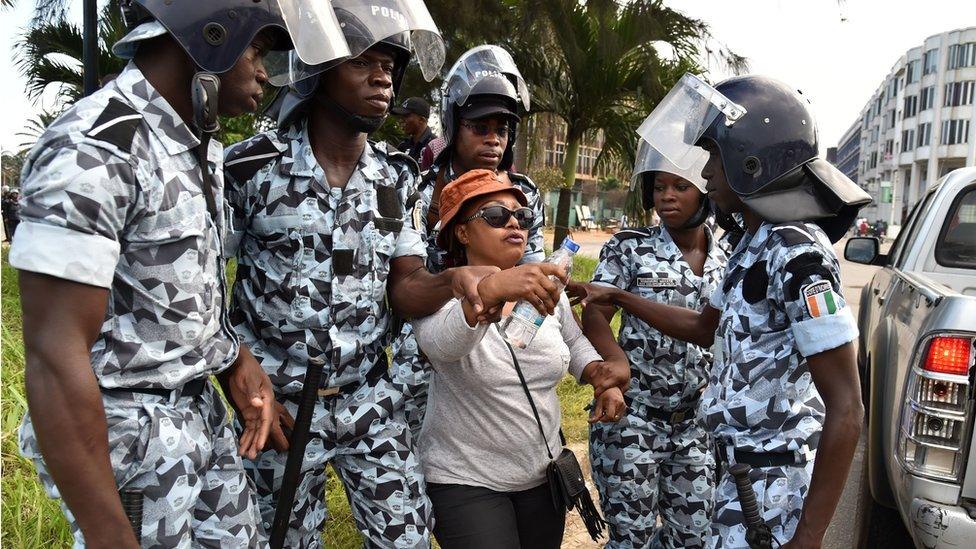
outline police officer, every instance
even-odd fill
[[[400,106],[391,108],[391,113],[397,116],[400,120],[403,131],[407,133],[407,138],[397,145],[397,149],[406,153],[417,162],[421,162],[421,152],[435,136],[428,124],[431,108],[429,103],[421,97],[409,97]]]
[[[620,231],[604,246],[592,282],[582,293],[610,292],[611,306],[589,305],[583,314],[584,332],[604,357],[622,366],[629,374],[628,413],[620,422],[592,424],[590,434],[590,454],[594,481],[600,491],[604,514],[610,525],[610,547],[704,547],[708,542],[714,483],[714,461],[708,436],[695,417],[695,408],[711,366],[711,350],[670,338],[651,328],[637,314],[645,302],[661,303],[701,310],[724,274],[726,256],[705,224],[711,210],[700,171],[708,155],[704,153],[687,169],[679,169],[644,142],[640,144],[633,179],[635,185],[640,184],[643,207],[658,212],[663,222],[657,226]],[[624,310],[619,339],[615,341],[609,324],[618,307]],[[655,525],[660,514],[662,527]]]
[[[233,116],[255,111],[266,80],[262,58],[272,48],[291,47],[276,2],[245,0],[216,0],[190,7],[157,0],[135,0],[125,4],[129,33],[113,47],[116,54],[132,59],[115,81],[74,105],[50,125],[31,152],[24,173],[23,221],[10,251],[10,263],[20,271],[26,357],[25,378],[29,412],[20,429],[21,453],[32,460],[50,497],[60,497],[77,546],[118,547],[255,547],[262,539],[256,499],[237,452],[254,456],[266,440],[273,413],[270,382],[255,362],[238,355],[238,341],[227,321],[221,248],[224,231],[220,143],[208,140],[217,114]],[[244,431],[238,444],[221,400],[207,378],[214,373],[223,377],[227,396],[240,411]]]
[[[511,171],[519,117],[519,105],[527,110],[530,105],[530,96],[526,85],[510,54],[502,48],[494,45],[482,45],[465,52],[448,73],[443,84],[440,117],[446,146],[437,156],[434,166],[422,175],[420,187],[421,204],[414,221],[425,238],[427,249],[427,268],[434,274],[454,265],[447,259],[447,252],[437,245],[440,191],[449,183],[470,169],[489,169],[505,175],[510,182],[525,194],[535,214],[522,263],[541,262],[544,258],[543,237],[544,205],[538,188],[527,176]],[[405,394],[407,419],[416,440],[422,425],[430,376],[430,364],[418,348],[411,326],[407,322],[393,344],[393,360],[394,378]]]
[[[852,343],[858,330],[842,295],[838,262],[832,247],[870,197],[818,155],[816,128],[806,98],[781,82],[759,76],[735,77],[712,87],[691,74],[684,76],[638,130],[643,139],[675,165],[687,168],[696,154],[696,143],[710,154],[703,171],[710,197],[724,213],[741,214],[745,233],[730,256],[725,277],[702,312],[654,303],[645,304],[638,316],[663,333],[704,346],[711,344],[717,328],[716,361],[697,412],[715,440],[720,466],[712,528],[713,547],[746,547],[744,517],[728,466],[739,462],[751,466],[750,479],[766,524],[783,547],[819,547],[845,483],[857,441],[863,415]]]
[[[443,47],[423,4],[394,1],[370,3],[338,0],[332,3],[352,56],[342,62],[288,71],[302,76],[282,99],[278,130],[259,135],[228,151],[226,169],[240,240],[232,319],[237,330],[272,379],[285,426],[291,426],[309,362],[324,360],[323,381],[314,412],[297,498],[285,543],[289,547],[317,547],[327,511],[323,500],[327,463],[331,463],[345,486],[357,526],[370,547],[420,547],[429,545],[431,508],[403,413],[403,394],[392,385],[385,349],[392,339],[390,306],[405,317],[430,314],[455,295],[478,300],[477,283],[492,269],[464,268],[433,276],[424,269],[425,243],[410,221],[416,202],[417,165],[406,155],[366,140],[383,123],[412,55],[427,75],[435,75],[441,61],[417,44],[421,40]],[[246,465],[256,482],[266,525],[273,518],[287,459],[287,441],[275,430],[276,445]]]

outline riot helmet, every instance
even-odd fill
[[[639,184],[641,195],[641,204],[646,212],[653,208],[653,193],[655,174],[659,172],[669,173],[679,177],[691,183],[701,194],[701,200],[698,210],[689,219],[682,228],[694,228],[705,222],[712,210],[713,204],[708,198],[701,172],[708,158],[708,154],[703,149],[699,149],[699,158],[691,162],[689,166],[683,169],[676,166],[644,140],[639,141],[636,160],[631,181],[631,191],[636,190]]]
[[[425,78],[429,81],[439,72],[444,60],[444,44],[439,32],[422,0],[378,0],[372,3],[359,0],[333,0],[332,4],[337,22],[348,48],[348,55],[319,64],[307,64],[302,56],[291,53],[285,64],[278,64],[270,78],[272,85],[287,86],[288,90],[266,113],[277,118],[280,127],[286,127],[299,119],[317,90],[321,74],[373,47],[383,46],[394,55],[393,94],[397,96],[410,60],[416,58]],[[352,114],[326,96],[324,100],[354,127],[365,133],[375,131],[384,122],[385,116],[371,117]]]
[[[810,221],[817,223],[834,242],[842,236],[859,209],[870,201],[870,197],[857,185],[818,155],[817,128],[807,100],[801,93],[774,79],[753,75],[730,78],[713,87],[691,74],[685,74],[640,127],[638,133],[654,148],[679,167],[686,169],[696,157],[694,149],[705,141],[713,142],[721,155],[723,168],[730,187],[751,210],[769,222]]]
[[[494,45],[482,45],[469,50],[462,55],[448,73],[441,91],[441,101],[440,118],[446,146],[437,159],[438,165],[446,162],[452,150],[461,118],[476,119],[496,115],[502,115],[511,121],[511,131],[499,167],[502,171],[509,169],[514,161],[514,146],[517,135],[519,104],[528,112],[530,105],[530,96],[527,85],[510,54],[501,47]]]
[[[288,50],[292,45],[277,0],[210,0],[190,7],[174,4],[169,0],[123,0],[122,5],[123,14],[129,33],[113,45],[113,52],[124,59],[133,58],[139,42],[169,33],[185,51],[201,71],[216,74],[230,70],[260,32],[268,28],[277,30],[273,50]]]

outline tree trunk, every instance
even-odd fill
[[[572,190],[574,186],[581,138],[575,137],[568,140],[566,147],[566,152],[562,170],[563,184],[560,190],[556,214],[554,240],[552,247],[555,250],[569,232],[569,217],[571,206]]]

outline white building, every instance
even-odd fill
[[[851,137],[861,133],[855,180],[871,194],[875,202],[861,211],[870,221],[881,219],[898,226],[926,186],[957,167],[976,165],[976,41],[976,27],[968,27],[928,37],[921,46],[908,50],[896,63],[862,110],[859,118],[838,144],[838,163],[856,156],[850,150]],[[843,171],[852,176],[853,167]]]

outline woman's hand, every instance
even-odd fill
[[[627,408],[624,399],[623,394],[619,388],[614,387],[606,390],[597,397],[592,411],[588,421],[589,423],[604,422],[615,422],[620,420],[626,412]]]
[[[613,286],[598,284],[578,282],[570,282],[567,286],[566,291],[572,305],[582,304],[584,307],[591,304],[596,305],[616,306],[616,299],[621,290]]]
[[[536,263],[517,266],[488,276],[482,279],[478,287],[484,307],[487,308],[507,302],[525,300],[532,304],[541,315],[552,315],[559,300],[559,286],[549,278],[554,276],[568,283],[568,275],[562,267],[548,263]]]

